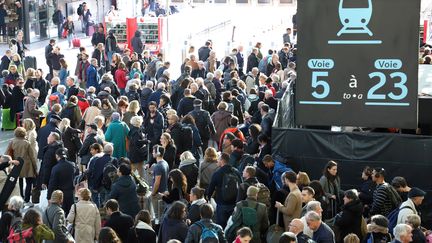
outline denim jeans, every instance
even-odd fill
[[[232,214],[234,210],[235,205],[222,205],[218,204],[216,208],[216,223],[223,227],[224,229],[226,225],[229,218]]]
[[[97,208],[102,208],[104,204],[108,199],[109,193],[104,187],[101,187],[100,189],[96,191],[97,190],[92,190],[92,201],[99,207]]]
[[[67,35],[67,37],[69,48],[72,46],[72,42],[73,38],[74,35],[71,33]]]

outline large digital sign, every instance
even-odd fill
[[[298,36],[298,57],[297,62],[298,76],[296,86],[296,123],[300,125],[331,125],[377,127],[417,128],[418,61],[420,0],[302,0],[298,2],[297,22],[299,31]]]

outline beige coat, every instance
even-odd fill
[[[287,231],[289,231],[289,225],[292,220],[296,218],[300,218],[302,209],[301,193],[299,189],[297,188],[289,193],[285,201],[284,206],[279,209],[282,214],[283,214],[285,229]]]
[[[12,147],[14,155],[14,159],[15,159],[19,157],[23,158],[24,162],[24,164],[20,174],[20,178],[33,178],[37,177],[37,155],[31,145],[29,141],[23,138],[14,138],[12,141]]]
[[[75,216],[76,214],[75,222],[75,242],[84,243],[94,243],[99,233],[101,226],[101,220],[99,211],[96,205],[89,201],[80,200],[76,205],[76,213],[75,215],[75,210],[72,204],[71,209],[67,217],[68,223],[72,224]]]
[[[37,99],[31,96],[28,96],[25,102],[24,106],[23,119],[29,118],[33,120],[37,127],[41,126],[40,125],[40,121],[39,119],[42,114],[43,116],[43,112],[39,110]]]

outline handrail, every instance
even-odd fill
[[[213,26],[207,28],[203,30],[196,33],[195,34],[194,36],[198,36],[202,35],[207,34],[217,29],[222,28],[230,24],[231,24],[231,20],[227,20],[225,21],[220,23]]]

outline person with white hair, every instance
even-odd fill
[[[105,88],[109,87],[110,89],[110,93],[116,100],[120,95],[120,91],[117,85],[114,81],[113,75],[110,73],[106,73],[102,76],[100,86],[100,90],[106,90]]]
[[[311,201],[306,204],[306,212],[310,212],[313,211],[317,213],[318,215],[322,215],[322,212],[323,210],[319,201]],[[304,226],[303,233],[311,238],[312,238],[313,234],[313,231],[308,227],[305,216],[304,215],[301,219],[302,222]]]
[[[166,94],[166,92],[165,87],[166,89],[165,83],[161,82],[159,82],[156,87],[156,90],[152,92],[150,96],[149,96],[147,101],[148,103],[153,101],[156,102],[157,106],[159,106],[161,96],[164,94]]]
[[[92,192],[92,200],[98,207],[102,207],[102,206],[108,198],[108,196],[111,184],[110,182],[103,182],[103,171],[105,167],[111,166],[117,166],[117,159],[111,156],[114,151],[114,147],[112,143],[106,143],[103,147],[103,155],[97,158],[93,159],[87,171],[88,175],[88,185]],[[96,145],[97,147],[102,148],[100,147]]]
[[[317,212],[313,211],[309,211],[305,216],[308,227],[314,232],[313,235],[312,240],[313,240],[317,243],[335,243],[335,236],[333,230],[326,224],[321,220],[321,217]]]
[[[32,91],[27,97],[24,104],[24,110],[22,118],[23,119],[29,118],[33,120],[36,125],[37,129],[39,129],[41,123],[40,120],[40,116],[43,115],[43,112],[39,110],[38,100],[40,93],[38,89],[33,89]]]
[[[117,158],[125,157],[127,156],[126,143],[126,138],[128,135],[130,130],[126,123],[122,122],[120,119],[120,115],[118,112],[114,112],[111,116],[111,123],[109,124],[107,129],[105,133],[105,138],[107,142],[112,142],[114,145],[114,152],[113,156]]]
[[[24,205],[24,199],[20,196],[12,196],[9,200],[8,206],[7,208],[8,210],[3,211],[1,216],[0,223],[0,241],[5,242],[9,242],[7,239],[10,229],[13,225],[16,222],[22,218],[21,210],[23,209]],[[2,207],[4,206],[3,204]]]
[[[129,146],[128,157],[131,162],[131,168],[132,172],[137,171],[141,177],[144,177],[144,169],[143,171],[144,162],[148,155],[148,142],[144,133],[144,130],[142,126],[143,122],[143,116],[135,116],[131,118],[130,125],[130,130],[127,136],[129,141]]]
[[[395,238],[393,239],[392,243],[408,243],[412,242],[412,227],[407,224],[397,224],[393,230],[393,233]]]
[[[287,89],[289,84],[288,81],[283,81],[281,87],[281,89],[276,93],[275,98],[278,99],[282,99],[283,96]]]
[[[199,61],[197,62],[198,68],[194,69],[193,70],[191,74],[191,77],[195,78],[195,79],[199,77],[203,78],[207,77],[206,76],[207,71],[205,65],[203,61]]]

